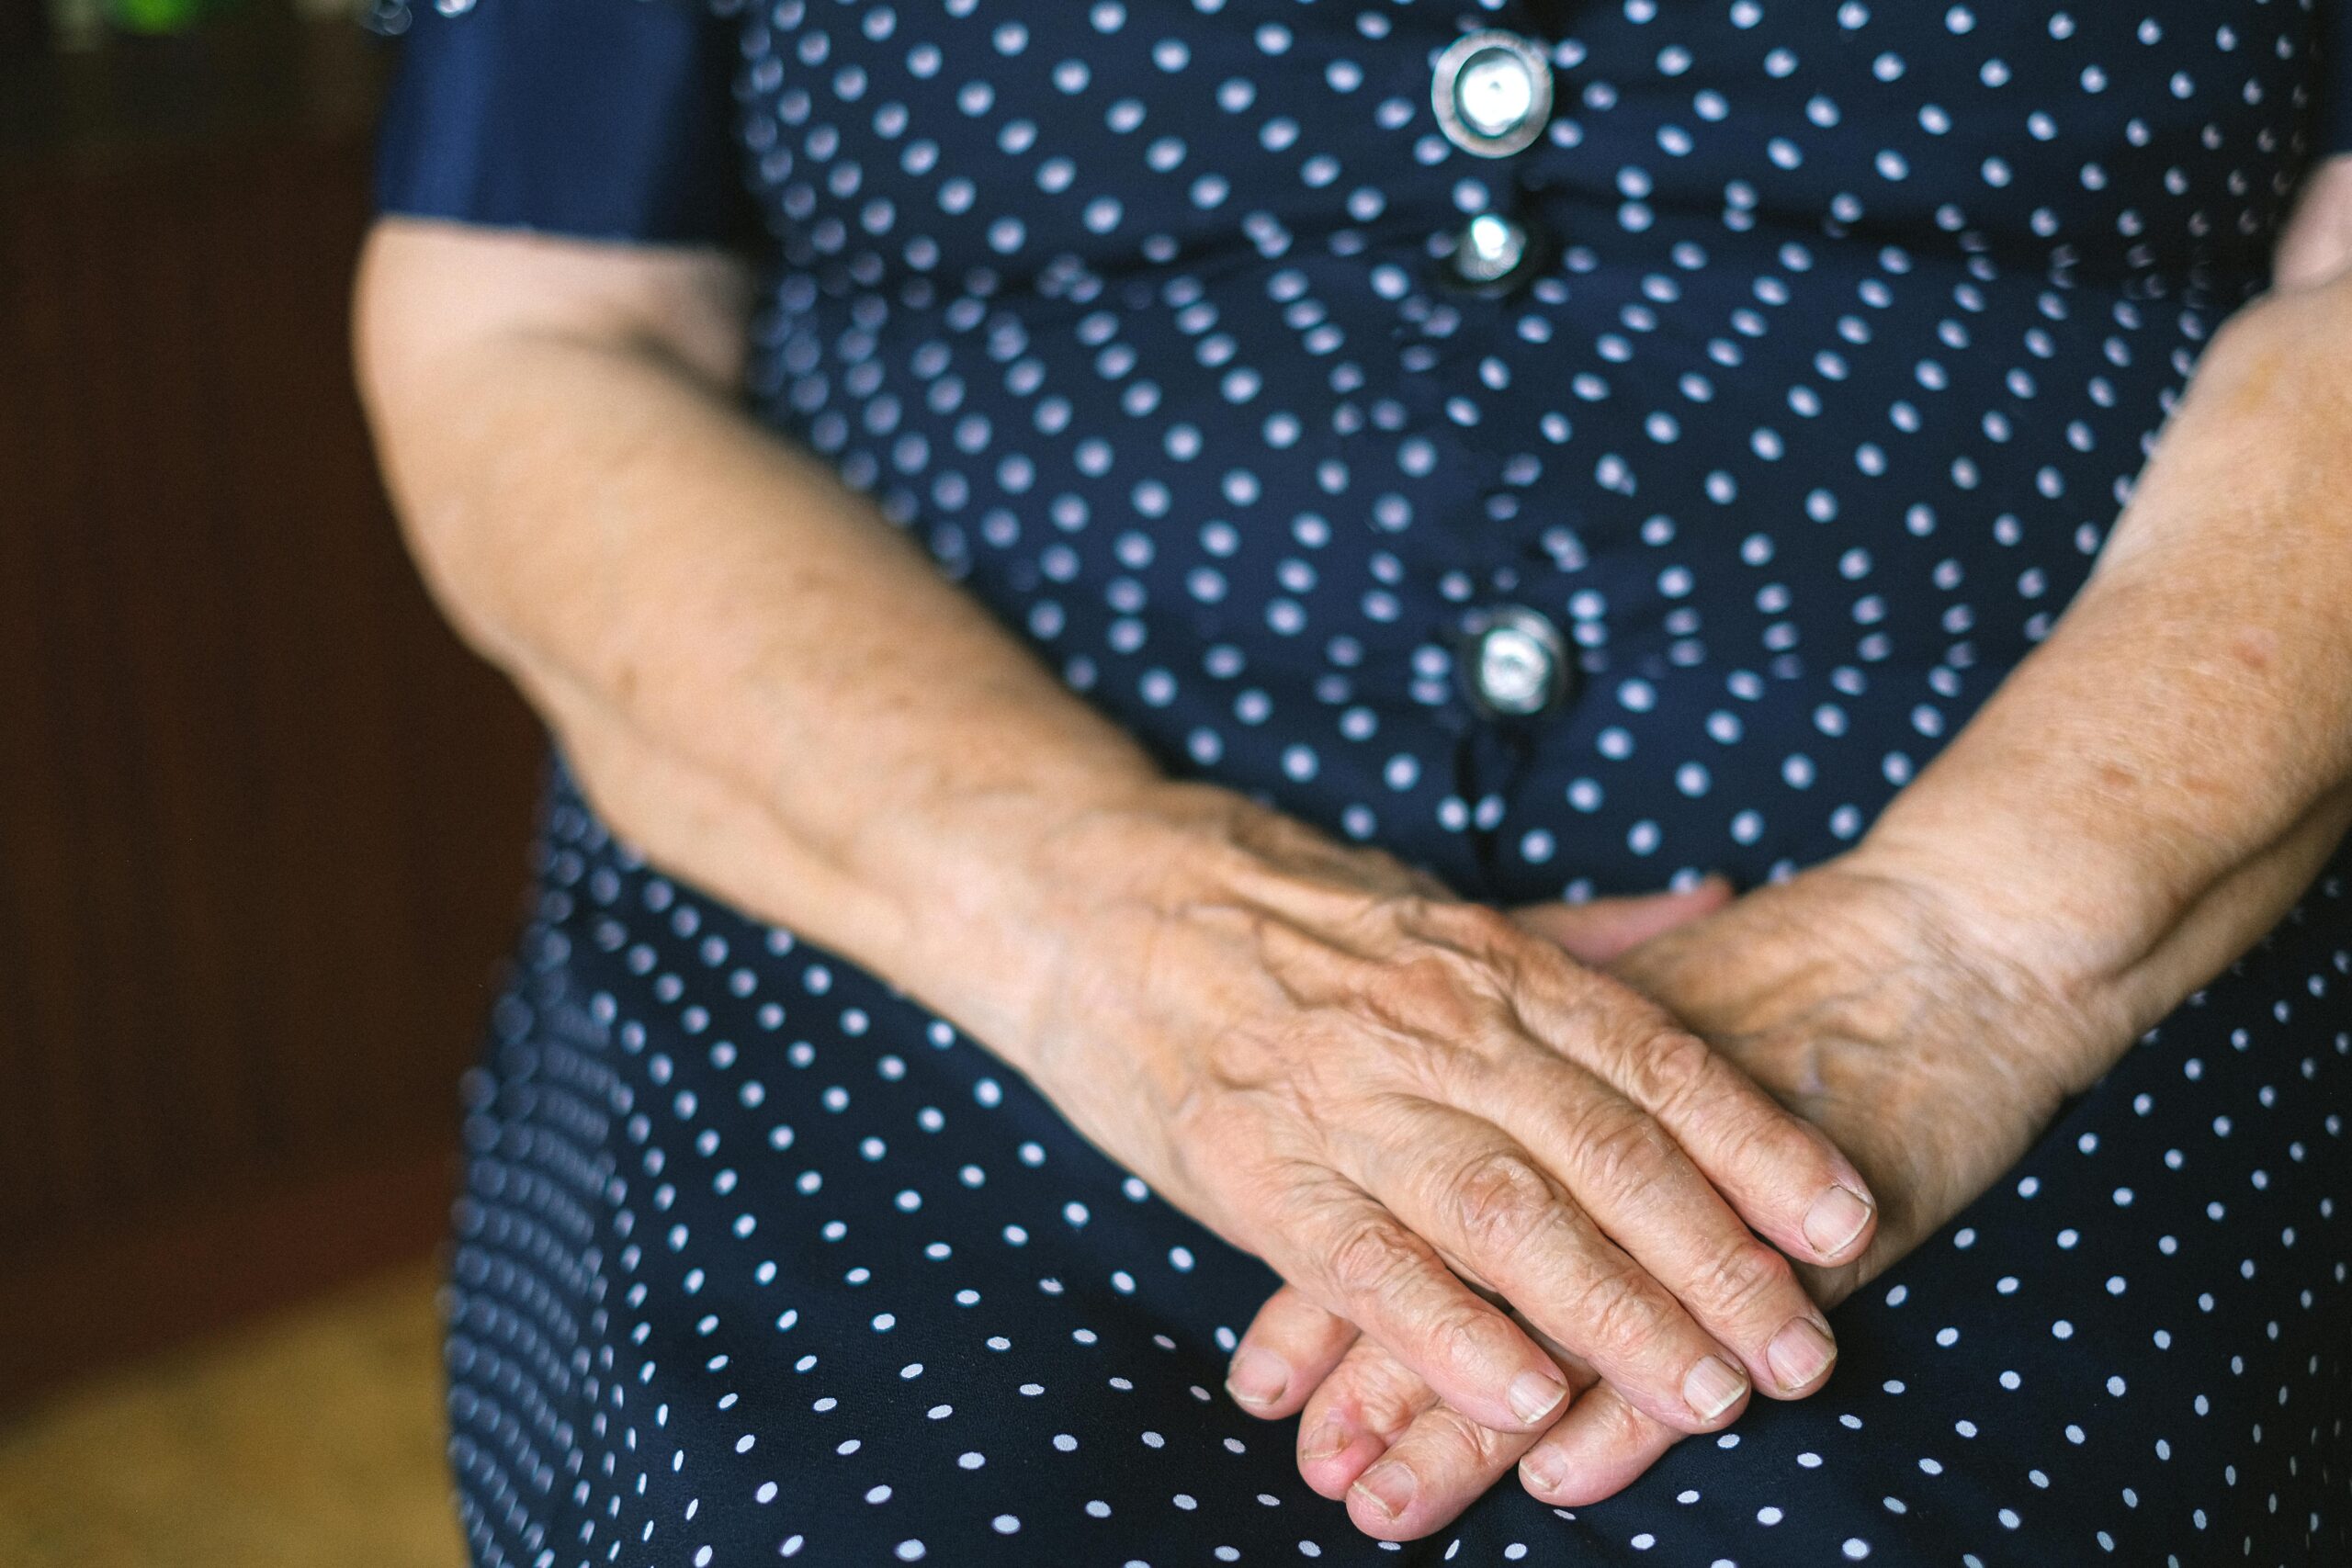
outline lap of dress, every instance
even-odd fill
[[[1507,1479],[1450,1529],[1403,1547],[1371,1542],[1295,1474],[1295,1425],[1246,1417],[1220,1388],[1227,1349],[1276,1281],[1089,1147],[1031,1087],[974,1043],[871,976],[645,869],[560,784],[541,838],[541,906],[468,1098],[469,1167],[448,1302],[451,1441],[474,1556],[484,1565],[829,1563],[1615,1563],[2314,1564],[2352,1562],[2352,1323],[2344,1114],[2352,1089],[2352,857],[2342,856],[2276,933],[2140,1043],[1996,1188],[1836,1315],[1843,1359],[1826,1392],[1798,1404],[1759,1402],[1730,1433],[1684,1443],[1619,1498],[1578,1511],[1541,1506]]]

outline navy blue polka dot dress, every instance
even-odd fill
[[[626,242],[740,245],[763,270],[749,398],[759,419],[827,460],[1079,691],[1181,772],[1245,790],[1497,902],[1647,890],[1718,870],[1752,884],[1847,845],[2047,630],[2083,579],[2200,345],[2265,281],[2269,246],[2306,164],[2352,138],[2329,104],[2325,8],[2302,0],[1935,5],[1890,0],[417,0],[382,158],[388,209]],[[1429,1541],[1378,1546],[1295,1478],[1290,1428],[1248,1419],[1220,1392],[1224,1354],[1274,1281],[1086,1145],[1025,1081],[884,982],[662,874],[614,839],[558,772],[539,842],[537,911],[466,1105],[469,1170],[448,1299],[449,1418],[466,1532],[481,1565],[1384,1563],[2326,1565],[2351,1563],[2352,864],[2341,857],[2275,934],[2146,1038],[1994,1190],[1837,1316],[1843,1360],[1827,1392],[1682,1446],[1616,1500],[1555,1511],[1506,1484]]]

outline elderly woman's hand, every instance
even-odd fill
[[[2009,1168],[2054,1113],[2068,1087],[2063,1065],[2084,1060],[2086,1021],[2002,957],[1971,947],[1960,922],[1930,886],[1856,860],[1823,866],[1645,942],[1614,965],[1614,973],[1657,1000],[1781,1100],[1826,1132],[1860,1168],[1883,1206],[1869,1249],[1837,1269],[1800,1269],[1817,1301],[1828,1306],[1929,1235]],[[1347,1323],[1287,1291],[1270,1302],[1244,1338],[1241,1355],[1272,1344],[1301,1371],[1294,1396],[1262,1414],[1283,1415],[1304,1404],[1298,1461],[1307,1482],[1328,1496],[1345,1496],[1357,1525],[1376,1536],[1408,1540],[1443,1526],[1516,1462],[1529,1491],[1555,1505],[1589,1504],[1621,1489],[1678,1438],[1567,1347],[1554,1347],[1578,1395],[1568,1412],[1541,1439],[1475,1423]],[[1524,926],[1550,931],[1577,915],[1556,906],[1523,912]]]
[[[2041,649],[2018,666],[1928,769],[1889,805],[1856,852],[1630,953],[1619,970],[1849,1152],[1885,1206],[1876,1238],[1860,1258],[1810,1281],[1827,1302],[1926,1236],[2009,1167],[2068,1092],[2092,1084],[2130,1043],[2274,926],[2352,824],[2352,513],[2341,491],[2342,457],[2352,417],[2339,367],[2352,338],[2352,249],[2342,219],[2352,195],[2352,164],[2338,159],[2320,168],[2280,255],[2280,289],[2237,315],[2212,343],[2086,586]],[[1438,1528],[1515,1461],[1536,1495],[1562,1504],[1603,1497],[1638,1474],[1675,1437],[1611,1386],[1592,1387],[1541,1440],[1482,1427],[1317,1306],[1286,1292],[1268,1303],[1240,1353],[1280,1343],[1296,1366],[1338,1368],[1308,1401],[1301,1468],[1372,1533],[1402,1539]],[[1584,1386],[1609,1371],[1581,1364],[1572,1345],[1553,1347],[1564,1370]],[[1305,1396],[1297,1384],[1262,1414],[1288,1415]]]
[[[1021,1032],[1041,1086],[1081,1129],[1193,1215],[1267,1260],[1308,1299],[1349,1319],[1475,1421],[1501,1431],[1540,1431],[1569,1397],[1558,1368],[1527,1329],[1573,1351],[1662,1429],[1697,1433],[1734,1419],[1755,1381],[1781,1396],[1817,1387],[1834,1355],[1826,1326],[1781,1254],[1826,1264],[1858,1256],[1873,1232],[1867,1188],[1836,1148],[1648,1001],[1500,914],[1451,897],[1384,856],[1351,850],[1216,791],[1177,791],[1195,825],[1170,840],[1167,796],[1147,814],[1108,813],[1056,846],[1065,902],[1038,923],[1062,953]],[[1307,1371],[1260,1354],[1236,1363],[1232,1387],[1261,1409],[1295,1402]],[[1524,1331],[1464,1280],[1518,1303]]]

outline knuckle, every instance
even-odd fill
[[[1482,904],[1465,904],[1455,907],[1451,926],[1453,940],[1466,952],[1494,964],[1506,964],[1530,941],[1524,931],[1510,917],[1499,909]]]
[[[1790,1173],[1813,1158],[1813,1146],[1788,1113],[1772,1105],[1758,1105],[1737,1114],[1710,1117],[1709,1133],[1718,1156],[1732,1169],[1749,1176]]]
[[[1492,1352],[1502,1319],[1473,1296],[1432,1313],[1425,1321],[1421,1330],[1423,1346],[1433,1365],[1459,1368],[1481,1365]]]
[[[1353,1301],[1384,1296],[1402,1274],[1422,1262],[1419,1255],[1396,1224],[1385,1215],[1366,1215],[1349,1223],[1337,1236],[1329,1252],[1326,1267],[1332,1287],[1341,1299]]]
[[[1483,1004],[1457,956],[1441,950],[1423,947],[1397,955],[1383,971],[1374,988],[1375,1004],[1380,1011],[1413,1032],[1456,1040],[1475,1032]]]
[[[1508,1462],[1514,1437],[1483,1426],[1445,1405],[1438,1405],[1422,1417],[1435,1458],[1434,1479],[1484,1483],[1494,1472]]]
[[[1600,1275],[1587,1285],[1575,1305],[1583,1349],[1594,1359],[1623,1363],[1659,1343],[1672,1332],[1679,1311],[1637,1267],[1630,1265]]]
[[[1622,1193],[1637,1191],[1671,1173],[1680,1148],[1656,1121],[1634,1108],[1614,1108],[1588,1125],[1583,1144],[1589,1171],[1608,1191]]]
[[[1218,1190],[1249,1197],[1251,1211],[1262,1214],[1270,1237],[1333,1237],[1341,1234],[1364,1207],[1354,1189],[1318,1163],[1288,1156],[1238,1160],[1211,1142],[1191,1151],[1179,1150]]]
[[[1423,1411],[1426,1385],[1403,1366],[1384,1357],[1376,1368],[1368,1367],[1359,1374],[1351,1391],[1354,1416],[1361,1427],[1378,1435],[1384,1442],[1394,1443],[1408,1431]]]
[[[1397,996],[1444,1008],[1466,1021],[1483,1021],[1499,1013],[1515,983],[1517,944],[1527,940],[1507,916],[1482,906],[1415,900],[1398,920],[1397,942],[1388,960]]]
[[[1560,1211],[1561,1196],[1552,1180],[1526,1158],[1510,1150],[1492,1150],[1476,1155],[1454,1169],[1448,1180],[1447,1208],[1473,1252],[1481,1258],[1509,1258],[1556,1220]]]
[[[1471,954],[1486,955],[1512,951],[1526,939],[1511,918],[1490,906],[1452,898],[1418,897],[1400,901],[1400,928],[1428,941]]]
[[[1636,1101],[1662,1114],[1689,1104],[1720,1084],[1722,1063],[1712,1048],[1693,1034],[1671,1028],[1656,1034],[1630,1054],[1627,1068],[1629,1090]]]
[[[1697,1294],[1715,1314],[1734,1320],[1747,1319],[1773,1305],[1775,1299],[1797,1290],[1794,1274],[1786,1258],[1770,1247],[1751,1237],[1736,1244],[1713,1259],[1697,1286]]]

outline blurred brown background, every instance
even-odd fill
[[[287,0],[244,0],[179,37],[102,32],[85,6],[59,51],[43,0],[0,0],[0,1563],[457,1562],[439,1467],[431,1265],[452,1182],[456,1090],[514,919],[540,739],[517,701],[441,628],[399,547],[352,393],[345,321],[348,280],[366,220],[370,126],[390,52],[348,18],[302,17]]]

